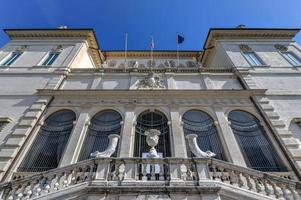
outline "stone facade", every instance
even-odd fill
[[[282,51],[291,52],[301,59],[301,47],[292,39],[299,30],[291,29],[210,29],[203,51],[181,51],[177,61],[177,52],[169,51],[157,51],[153,52],[154,62],[150,62],[150,53],[141,51],[128,51],[126,60],[123,52],[100,51],[93,30],[84,29],[16,30],[5,30],[12,41],[0,49],[0,121],[6,124],[0,131],[0,156],[1,198],[6,199],[101,199],[105,200],[130,199],[216,200],[249,199],[300,199],[301,159],[301,119],[301,66],[291,64],[283,55]],[[57,167],[48,171],[40,172],[26,172],[17,170],[28,153],[46,119],[54,113],[62,110],[72,110],[76,116],[71,133]],[[229,113],[236,110],[248,112],[258,120],[268,141],[287,170],[283,172],[264,172],[251,169],[233,131],[229,118]],[[116,157],[95,158],[79,162],[79,155],[84,147],[84,142],[93,117],[98,113],[106,110],[113,110],[118,112],[122,118],[120,138],[116,149]],[[135,131],[139,116],[146,112],[159,112],[166,117],[170,136],[170,157],[156,158],[138,158],[135,154]],[[213,120],[225,159],[224,161],[207,157],[190,157],[191,153],[184,132],[184,114],[190,110],[199,110],[208,114]],[[255,67],[245,58],[243,51],[254,51],[263,64]],[[51,65],[47,66],[42,64],[50,53],[59,49],[59,55]],[[12,52],[22,51],[21,56],[8,66],[3,65]],[[160,168],[159,173],[150,170]]]

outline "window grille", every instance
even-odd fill
[[[111,134],[115,134],[120,135],[122,118],[119,113],[113,110],[105,110],[107,111],[102,111],[98,113],[92,118],[91,123],[88,129],[86,138],[83,144],[82,150],[79,159],[80,161],[83,160],[91,158],[90,154],[96,151],[97,151],[101,152],[107,149],[109,142],[109,138],[107,137]],[[112,157],[116,157],[117,153],[117,149],[112,156]]]
[[[148,153],[150,149],[150,148],[147,144],[146,140],[146,136],[144,134],[145,131],[149,129],[156,129],[160,131],[161,133],[159,137],[159,141],[157,146],[155,147],[159,155],[161,153],[163,157],[169,157],[171,156],[170,152],[170,145],[168,120],[167,119],[162,113],[156,112],[144,112],[138,116],[135,134],[135,145],[134,156],[137,157],[142,157],[144,153]]]
[[[222,160],[225,160],[225,158],[219,136],[213,120],[207,113],[201,111],[195,110],[191,110],[186,112],[183,116],[184,127],[183,125],[185,135],[191,134],[195,134],[199,137],[197,137],[197,142],[199,147],[202,151],[206,151],[209,150],[215,153],[216,154],[215,158]],[[188,156],[192,157],[193,155],[189,149],[187,149],[189,153],[188,152]],[[189,148],[189,146],[187,143],[186,147]]]
[[[25,158],[19,167],[17,171],[30,172],[39,172],[49,170],[57,167],[59,163],[63,153],[73,127],[73,121],[75,120],[75,116],[74,112],[67,110],[59,111],[53,114],[47,118],[45,122],[40,129],[30,149]]]
[[[237,141],[241,149],[245,159],[248,166],[254,169],[262,171],[287,171],[286,167],[284,166],[269,140],[268,139],[264,130],[262,126],[260,125],[259,120],[252,115],[248,113],[243,111],[236,110],[230,112],[228,117],[231,123],[231,127],[235,135]]]

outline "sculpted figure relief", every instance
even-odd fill
[[[163,79],[161,75],[155,74],[154,72],[150,72],[150,73],[146,75],[143,79],[139,80],[138,85],[137,83],[137,88],[139,89],[144,88],[149,89],[158,88],[165,88],[163,83]]]

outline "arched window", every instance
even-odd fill
[[[197,110],[191,110],[186,112],[183,116],[184,127],[183,125],[185,135],[191,134],[195,134],[199,137],[197,137],[197,142],[199,147],[202,151],[206,151],[210,150],[216,154],[215,158],[222,160],[226,160],[223,153],[223,149],[213,120],[207,113]],[[194,154],[190,153],[190,156],[194,156],[192,155]],[[192,152],[189,150],[190,149],[186,152]],[[187,143],[187,149],[189,147]]]
[[[145,131],[149,130],[150,129],[155,129],[159,130],[161,134],[160,134],[159,138],[158,145],[155,147],[160,157],[169,157],[171,156],[170,151],[169,129],[168,122],[167,118],[162,113],[158,112],[144,112],[138,116],[137,121],[135,136],[135,151],[134,156],[139,157],[145,157],[149,151],[150,149],[146,141],[146,136],[144,135]]]
[[[31,172],[39,172],[49,170],[58,167],[61,158],[73,127],[73,122],[76,118],[75,112],[68,110],[63,110],[55,113],[51,115],[47,118],[42,126],[39,131],[38,134],[25,158],[18,169],[18,171]]]
[[[287,171],[286,168],[279,158],[267,137],[265,132],[263,128],[260,124],[258,119],[252,115],[248,113],[243,111],[236,110],[230,112],[228,118],[231,123],[231,127],[235,135],[237,141],[244,155],[247,165],[252,168],[257,170],[264,171]]]
[[[117,112],[113,110],[107,110],[97,113],[92,119],[89,128],[88,127],[87,135],[83,144],[82,150],[79,159],[80,161],[83,160],[91,158],[90,154],[96,151],[102,152],[103,151],[107,149],[109,142],[109,138],[107,137],[111,134],[115,134],[120,135],[121,127],[121,123],[122,119],[121,115]],[[115,151],[113,155],[111,156],[116,157],[117,153],[117,151]]]

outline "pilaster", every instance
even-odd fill
[[[76,122],[71,134],[64,153],[59,165],[60,167],[76,163],[86,134],[89,123],[89,117],[88,112],[87,110],[83,110],[80,114],[78,118],[75,122]]]
[[[134,106],[129,106],[126,108],[125,115],[123,124],[123,128],[120,141],[120,157],[132,157],[133,153],[134,143],[134,125],[133,127],[135,115],[134,110]]]
[[[174,156],[173,154],[174,157],[186,158],[187,156],[185,140],[183,129],[183,128],[181,125],[180,115],[178,107],[171,107],[170,111],[171,121],[171,126],[170,124],[171,130],[171,135],[172,141],[171,139]]]
[[[234,134],[224,113],[223,109],[219,107],[215,107],[214,109],[218,121],[219,127],[219,131],[221,131],[221,135],[223,136],[224,143],[229,153],[230,158],[234,164],[241,166],[246,167],[246,164],[240,149],[240,147],[239,147]]]

